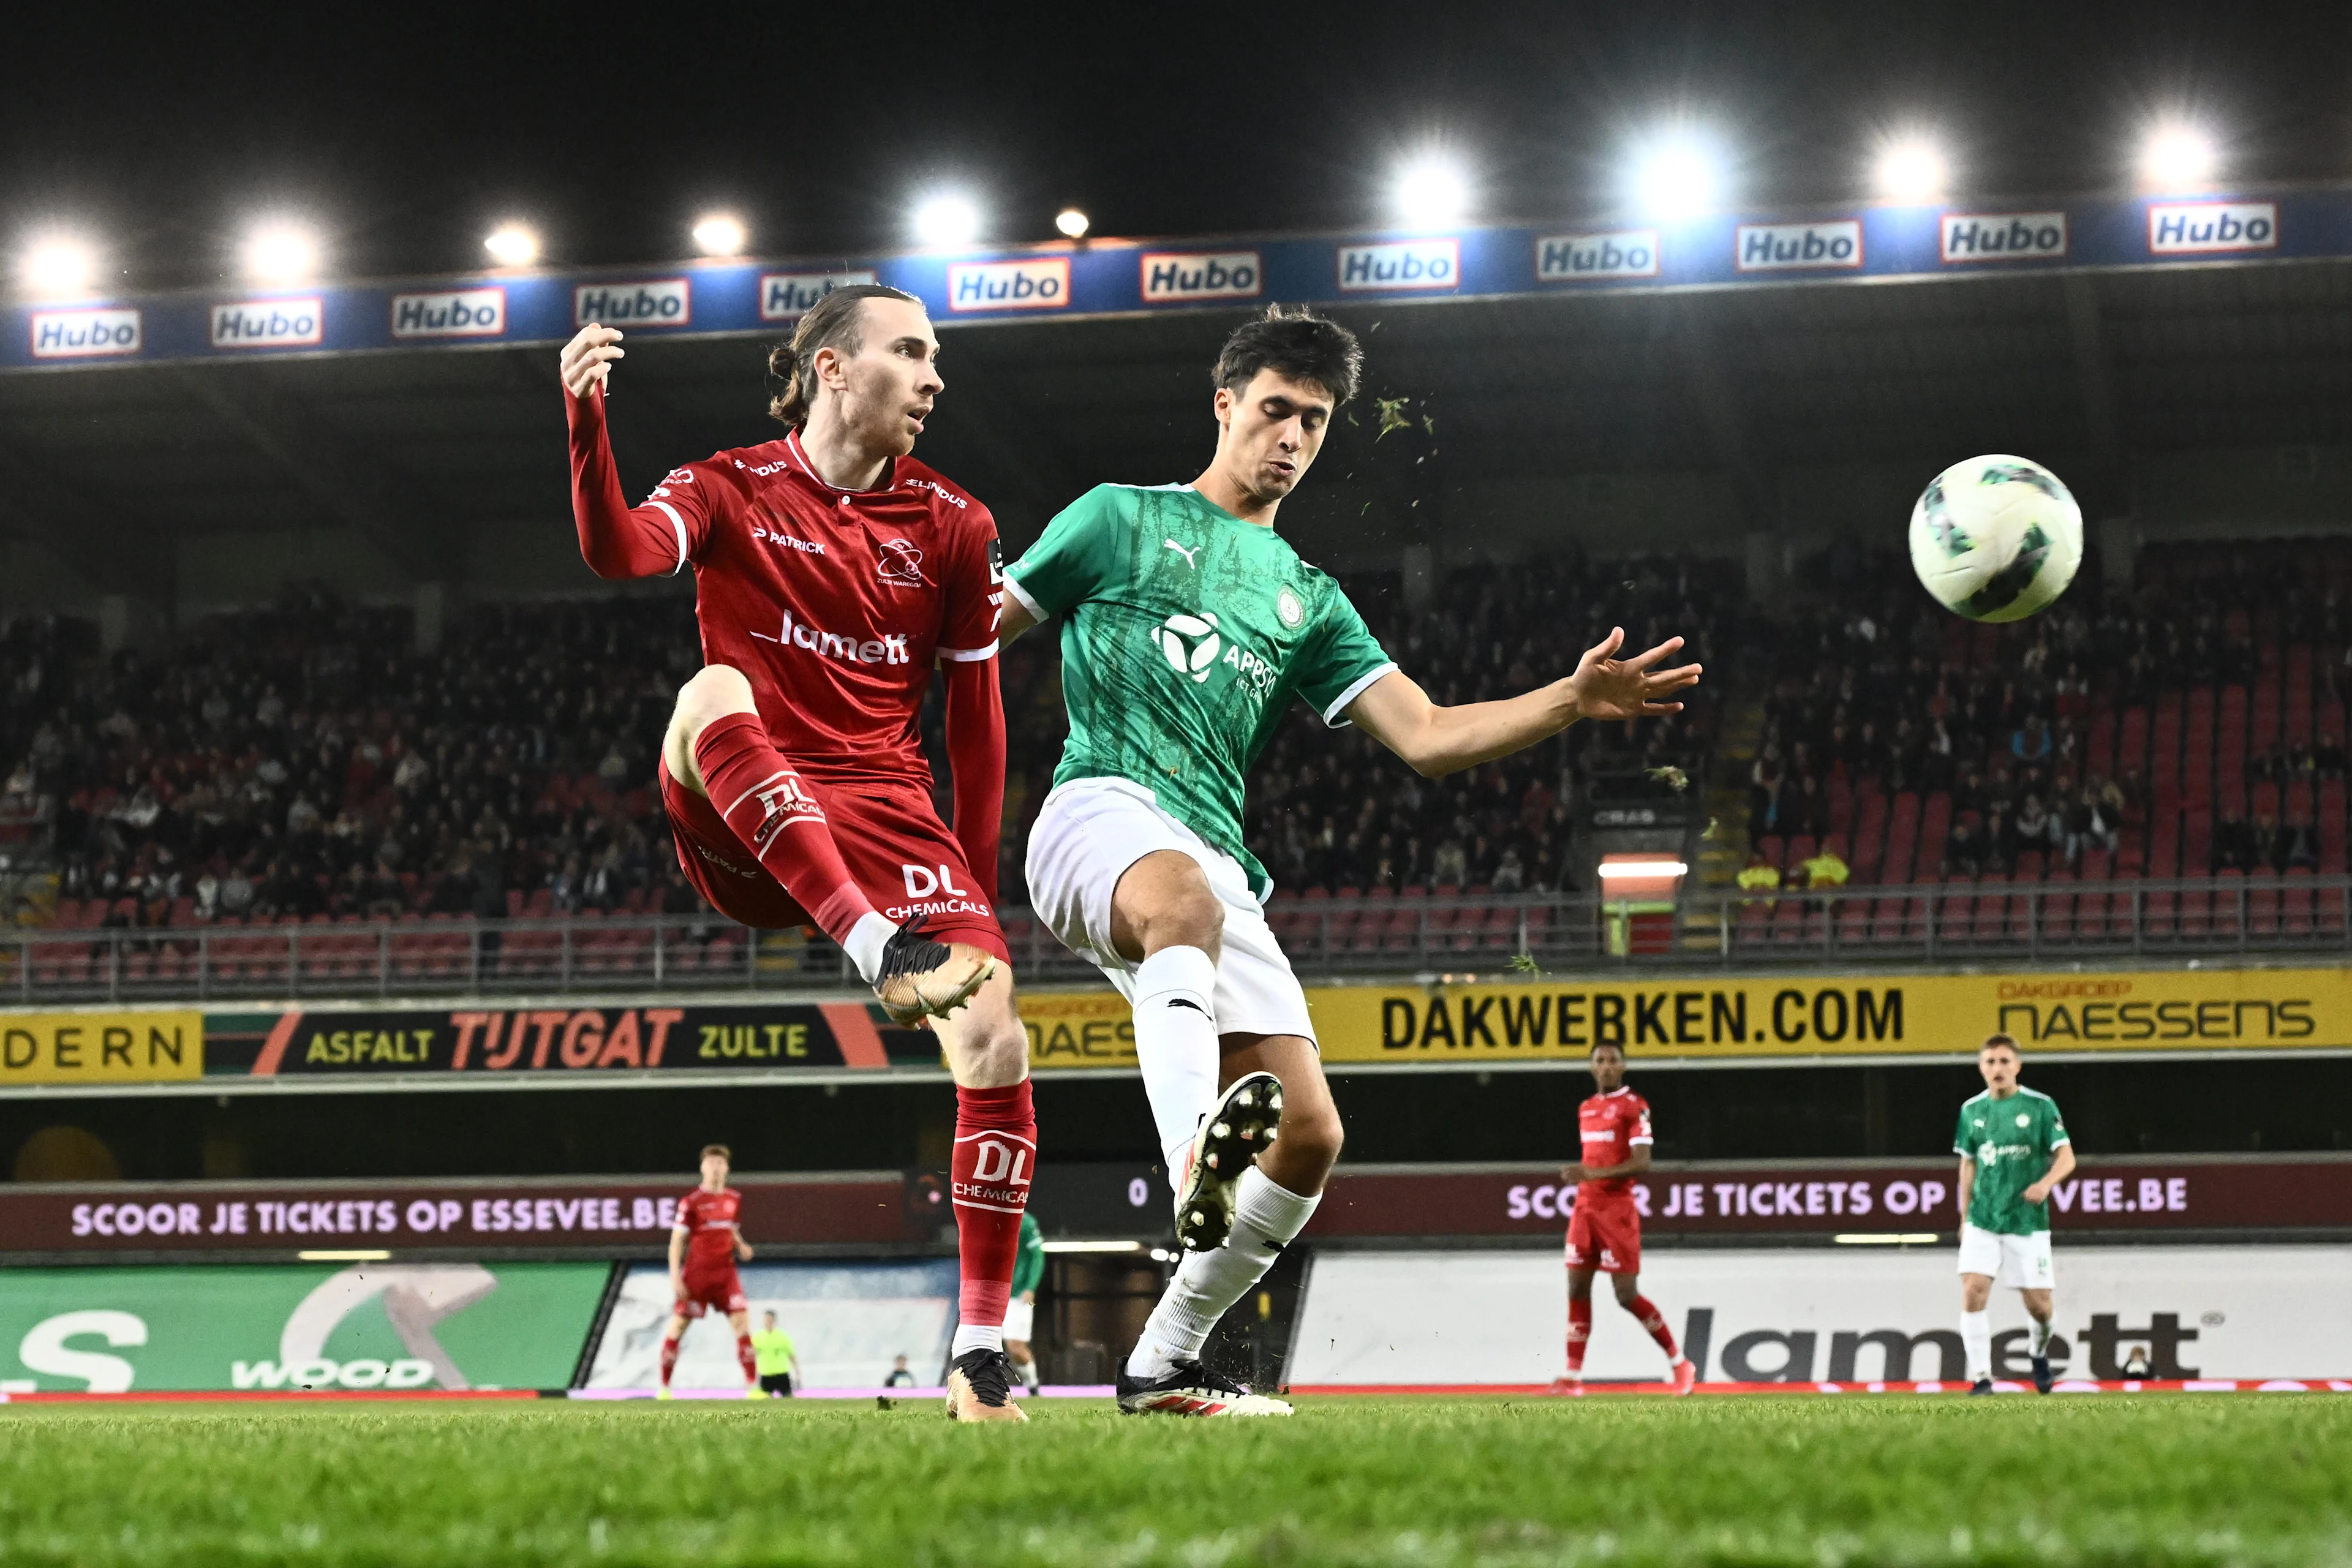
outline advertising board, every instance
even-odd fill
[[[755,1262],[739,1268],[755,1330],[767,1310],[778,1313],[779,1326],[793,1338],[805,1386],[829,1388],[881,1387],[897,1356],[905,1355],[919,1383],[928,1387],[937,1383],[955,1325],[959,1272],[953,1258],[845,1263]],[[665,1264],[636,1266],[625,1277],[595,1350],[584,1387],[593,1390],[653,1388],[658,1381],[658,1350],[674,1302]],[[724,1317],[710,1316],[691,1324],[683,1337],[672,1384],[679,1389],[723,1390],[743,1384],[732,1335]]]

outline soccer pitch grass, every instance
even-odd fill
[[[2202,1396],[1307,1400],[1290,1421],[1202,1422],[1119,1417],[1106,1401],[1040,1401],[1026,1428],[953,1426],[929,1399],[894,1408],[835,1403],[26,1406],[0,1410],[0,1563],[655,1564],[1125,1564],[1944,1563],[2352,1563],[2352,1397]]]

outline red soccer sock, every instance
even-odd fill
[[[739,1360],[747,1385],[758,1382],[756,1355],[749,1334],[740,1334],[736,1338]]]
[[[670,1386],[674,1371],[679,1355],[679,1340],[675,1337],[665,1337],[661,1343],[659,1364],[659,1380],[662,1387]]]
[[[772,746],[757,714],[735,713],[705,726],[695,744],[695,759],[711,803],[739,839],[829,936],[842,942],[861,917],[876,910],[853,879],[835,844],[823,812],[788,761]]]
[[[1628,1305],[1628,1309],[1671,1360],[1680,1359],[1676,1340],[1662,1313],[1646,1297],[1637,1295]]]
[[[972,1347],[967,1335],[1001,1348],[1003,1321],[1009,1303],[1022,1219],[1034,1172],[1036,1131],[1031,1085],[1025,1079],[1013,1086],[988,1089],[959,1088],[957,1131],[951,1160],[951,1195],[958,1226],[961,1267],[959,1353]]]
[[[1570,1300],[1566,1346],[1568,1373],[1572,1377],[1580,1376],[1591,1328],[1592,1311],[1590,1299]]]

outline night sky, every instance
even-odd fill
[[[1377,220],[1395,163],[1422,147],[1448,147],[1476,174],[1479,217],[1599,215],[1618,203],[1628,144],[1678,116],[1714,131],[1735,155],[1730,199],[1757,205],[1844,200],[1866,190],[1873,146],[1888,130],[1924,125],[1948,140],[1960,191],[2033,195],[2126,187],[2137,133],[2159,112],[2197,117],[2221,141],[2227,175],[2251,183],[2352,178],[2352,5],[1683,4],[1610,5],[923,6],[640,5],[616,11],[386,6],[348,10],[54,5],[12,19],[0,107],[0,240],[12,251],[44,223],[77,227],[102,245],[118,290],[200,284],[230,271],[242,229],[262,213],[303,216],[326,234],[331,273],[360,276],[476,267],[489,226],[513,217],[539,229],[551,265],[647,262],[685,256],[694,217],[723,206],[748,220],[755,254],[831,256],[900,246],[912,196],[944,183],[969,188],[991,215],[987,240],[1044,240],[1060,205],[1083,205],[1101,236],[1330,227]]]

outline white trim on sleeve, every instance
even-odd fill
[[[1654,1138],[1638,1136],[1627,1139],[1629,1146],[1654,1144]]]
[[[1322,713],[1323,721],[1330,728],[1346,727],[1349,721],[1339,716],[1372,684],[1386,674],[1397,670],[1400,666],[1390,660],[1373,668],[1349,685]]]
[[[688,563],[688,530],[677,511],[667,501],[655,500],[649,503],[666,514],[672,522],[677,537],[678,555],[678,563],[670,574],[676,574]]]
[[[956,662],[974,662],[985,660],[995,656],[999,650],[1000,642],[993,640],[984,647],[974,649],[957,649],[941,647],[935,647],[935,653],[940,659]]]
[[[1003,585],[1022,605],[1034,623],[1041,624],[1051,617],[1020,584],[1008,569],[1003,577]]]

